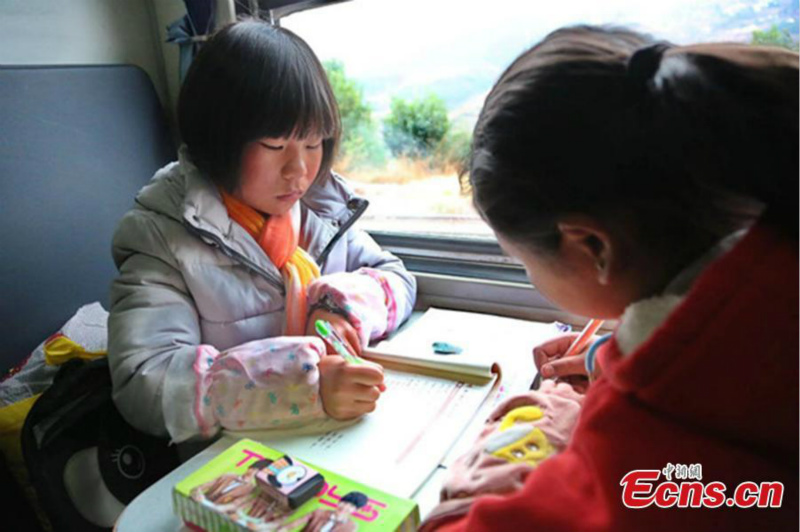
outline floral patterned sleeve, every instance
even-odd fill
[[[321,339],[312,337],[279,337],[249,342],[221,352],[208,345],[199,346],[194,367],[197,377],[197,390],[194,411],[204,436],[211,436],[221,428],[234,430],[276,428],[300,425],[325,416],[319,394],[319,373],[317,364],[326,351]]]
[[[358,332],[362,345],[366,346],[370,341],[384,337],[394,330],[399,325],[397,303],[395,295],[397,288],[392,284],[398,282],[392,273],[377,269],[364,267],[353,272],[333,274],[322,276],[311,284],[308,292],[310,309],[321,307],[337,310],[346,316],[348,320]]]

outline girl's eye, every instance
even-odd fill
[[[309,149],[316,149],[321,147],[322,145],[322,141],[321,141],[315,144],[305,146]]]
[[[283,149],[285,147],[282,145],[269,144],[264,142],[260,142],[261,145],[266,148],[270,150],[278,151]]]

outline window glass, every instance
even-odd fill
[[[472,129],[486,94],[505,67],[520,53],[558,27],[583,23],[623,25],[680,44],[705,41],[732,41],[775,45],[798,49],[798,4],[796,0],[662,0],[655,2],[636,0],[573,0],[568,2],[503,0],[358,0],[297,13],[282,19],[281,24],[305,38],[325,64],[340,104],[344,129],[343,145],[335,169],[350,179],[358,192],[368,198],[372,204],[360,223],[366,230],[487,237],[492,234],[475,212],[468,197],[461,195],[457,175],[468,150]]]

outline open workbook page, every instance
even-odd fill
[[[247,433],[248,437],[255,439],[284,452],[399,496],[410,497],[438,465],[456,438],[471,420],[491,391],[494,379],[478,385],[432,376],[387,370],[385,376],[386,390],[379,400],[376,411],[348,425],[330,419],[299,431]]]

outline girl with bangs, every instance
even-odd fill
[[[204,45],[187,74],[179,96],[178,119],[182,141],[178,160],[159,170],[137,196],[136,205],[121,221],[113,239],[113,255],[120,274],[112,285],[108,348],[117,407],[131,424],[151,434],[169,437],[175,442],[212,437],[220,428],[247,429],[298,426],[326,416],[347,420],[373,411],[384,387],[381,367],[370,363],[352,365],[326,347],[313,328],[317,318],[329,321],[355,355],[371,340],[388,334],[409,316],[415,300],[415,281],[398,258],[383,250],[364,232],[351,228],[368,206],[331,168],[341,130],[338,107],[323,68],[307,44],[291,32],[256,21],[243,21],[222,29]]]
[[[586,351],[566,356],[577,334],[554,339],[534,349],[533,358],[546,380],[536,389],[499,405],[470,451],[452,463],[437,505],[420,530],[447,532],[527,531],[556,532],[798,531],[798,54],[787,50],[728,43],[677,46],[625,28],[580,26],[556,30],[520,56],[506,69],[489,93],[476,124],[465,183],[470,188],[475,207],[495,233],[502,248],[522,262],[533,285],[562,309],[590,318],[615,321],[613,333],[595,339]]]

